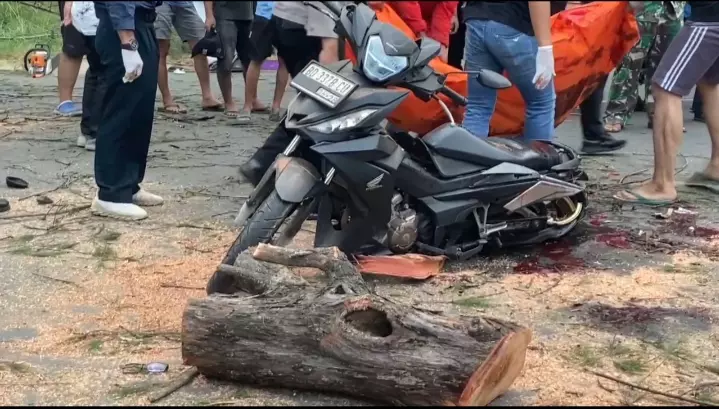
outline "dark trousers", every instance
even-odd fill
[[[318,60],[322,45],[320,38],[307,36],[303,27],[279,18],[279,34],[277,40],[277,49],[278,57],[282,58],[285,63],[289,73],[292,78],[296,77],[311,60]],[[260,165],[258,170],[251,178],[250,182],[256,184],[273,162],[276,156],[284,150],[296,134],[286,129],[283,120],[266,140],[264,144],[254,153],[251,159],[257,161]]]
[[[462,60],[464,56],[465,41],[466,25],[463,23],[462,14],[461,2],[458,2],[457,13],[458,19],[460,23],[457,32],[450,35],[448,54],[448,64],[462,71]]]
[[[131,83],[122,83],[125,70],[121,54],[121,44],[117,33],[112,26],[109,16],[105,10],[97,10],[99,22],[96,38],[96,48],[100,55],[102,66],[102,78],[107,88],[102,102],[95,157],[95,178],[99,189],[98,196],[100,200],[118,203],[131,203],[133,194],[137,192],[144,177],[153,123],[158,76],[159,52],[153,24],[155,12],[137,6],[135,10],[135,35],[138,45],[138,50],[143,61],[142,74]]]
[[[605,133],[602,118],[602,105],[603,93],[608,76],[605,76],[596,89],[580,106],[581,120],[583,135],[585,140],[595,140],[601,138]]]
[[[96,138],[102,112],[101,111],[102,103],[106,90],[106,85],[101,76],[103,72],[101,59],[95,47],[95,36],[87,37],[88,53],[86,55],[89,67],[85,75],[82,102],[83,111],[80,126],[82,134],[90,138]]]
[[[693,112],[695,118],[701,118],[704,116],[703,109],[703,102],[701,97],[700,92],[697,88],[694,93],[693,102],[691,107],[691,111]]]

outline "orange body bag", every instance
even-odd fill
[[[634,14],[627,10],[627,2],[595,2],[552,15],[552,39],[554,51],[556,76],[555,81],[556,99],[555,126],[561,124],[579,104],[591,94],[603,78],[611,72],[638,41],[639,33]],[[411,94],[388,118],[391,123],[407,131],[413,131],[422,135],[447,122],[448,118],[436,100],[425,102]],[[521,133],[524,125],[525,109],[523,99],[515,86],[509,89],[499,91],[497,103],[490,125],[490,136],[515,136]],[[415,38],[411,30],[387,4],[376,13],[379,20],[391,24],[409,36]],[[467,81],[474,79],[462,74],[449,76],[446,85],[463,95],[467,96]],[[439,74],[459,71],[436,58],[429,64]],[[451,110],[456,122],[461,123],[464,113],[464,108],[456,106],[444,96],[440,96]],[[356,57],[347,43],[346,54],[356,65]]]

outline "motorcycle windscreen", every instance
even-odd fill
[[[555,62],[555,85],[556,97],[555,127],[561,124],[618,64],[640,38],[634,14],[627,10],[627,2],[617,2],[595,2],[558,13],[552,17],[552,34]],[[449,121],[436,101],[425,102],[411,94],[388,118],[390,122],[404,130],[416,132],[422,135]],[[499,91],[496,108],[490,124],[490,136],[515,136],[522,133],[526,108],[517,87]],[[391,24],[409,36],[415,37],[410,29],[387,3],[377,13],[378,20]],[[467,80],[475,80],[467,75],[450,75],[447,80],[447,86],[463,95],[467,96]],[[436,58],[429,65],[441,75],[458,70]],[[461,123],[464,113],[464,108],[456,106],[444,96],[439,96],[450,108],[456,122]],[[346,44],[346,56],[356,64],[356,59],[350,47]]]

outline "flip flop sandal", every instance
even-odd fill
[[[618,201],[625,203],[639,205],[643,205],[653,207],[665,206],[675,203],[676,199],[669,200],[663,199],[659,200],[649,199],[644,197],[633,191],[623,190],[617,194],[613,195],[613,198]],[[634,196],[634,200],[620,195],[621,193],[628,194]]]
[[[257,109],[253,108],[251,112],[254,113],[266,113],[270,111],[270,108],[266,107],[265,107]]]
[[[25,189],[29,187],[29,186],[28,182],[20,178],[10,176],[6,176],[6,184],[9,188],[20,189]]]
[[[0,199],[0,213],[6,212],[10,210],[11,208],[10,204],[9,204],[8,200],[1,198]]]
[[[685,183],[685,185],[691,187],[703,188],[708,190],[714,193],[719,194],[719,180],[712,179],[700,172],[695,172]]]
[[[223,104],[219,104],[215,105],[209,106],[204,106],[202,107],[202,111],[209,112],[221,112],[225,109],[224,108]]]
[[[188,112],[187,108],[180,104],[175,104],[171,105],[158,108],[158,112],[160,112],[168,114],[184,114]]]
[[[279,122],[281,119],[281,112],[279,111],[273,111],[275,112],[271,112],[269,116],[269,120],[275,122]]]
[[[251,114],[246,112],[240,112],[236,117],[236,121],[239,123],[247,123],[251,122]]]
[[[224,111],[224,115],[229,118],[234,119],[236,119],[240,114],[240,112],[238,111]]]

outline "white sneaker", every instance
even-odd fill
[[[163,204],[164,202],[163,198],[159,196],[146,191],[144,189],[140,189],[137,193],[133,195],[133,203],[140,206],[158,206]]]
[[[129,203],[117,203],[99,200],[100,199],[95,198],[92,203],[91,208],[91,212],[96,215],[124,220],[140,220],[145,219],[148,215],[146,211],[137,205]]]
[[[87,140],[84,146],[87,151],[95,151],[96,149],[96,138],[87,138]]]
[[[87,140],[88,140],[87,136],[80,134],[77,139],[76,144],[76,146],[81,147],[86,147]]]

